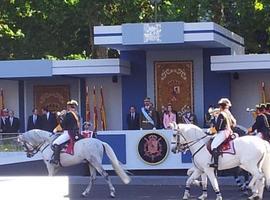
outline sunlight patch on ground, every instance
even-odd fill
[[[4,177],[0,177],[1,199],[5,200],[9,199],[10,200],[24,199],[31,200],[69,200],[69,198],[65,197],[69,192],[69,182],[68,177],[61,176],[57,177],[49,177],[33,176],[21,177],[23,176]]]

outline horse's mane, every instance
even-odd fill
[[[199,127],[193,124],[185,124],[179,123],[181,124],[177,124],[178,131],[179,129],[180,131],[181,132],[186,135],[190,135],[192,134],[197,138],[205,136],[205,132]]]
[[[32,143],[38,143],[45,142],[45,141],[49,142],[53,139],[51,137],[52,133],[50,133],[50,132],[38,129],[32,129],[34,130],[30,130],[22,134],[24,140],[25,140]]]

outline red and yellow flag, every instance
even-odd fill
[[[1,115],[3,108],[4,110],[5,105],[4,107],[4,95],[2,87],[0,90],[0,113]]]
[[[104,99],[102,87],[101,85],[100,91],[101,99],[100,110],[101,122],[101,126],[103,131],[107,129],[106,118],[105,107],[104,103]]]
[[[90,101],[89,88],[90,87],[86,86],[86,121],[89,122],[90,122]]]
[[[94,85],[93,92],[93,100],[94,108],[93,121],[94,131],[97,131],[98,127],[98,118],[97,111],[97,107],[96,92],[95,87]]]
[[[265,88],[265,84],[262,80],[261,85],[261,103],[266,103],[266,93]]]

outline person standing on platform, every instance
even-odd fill
[[[18,133],[20,128],[20,123],[19,118],[15,117],[14,116],[14,112],[15,111],[11,110],[9,112],[8,122],[9,120],[9,127],[8,125],[7,133]]]
[[[196,126],[197,122],[197,118],[195,114],[193,113],[192,112],[190,106],[186,106],[186,108],[184,114],[182,115],[182,119],[183,123],[190,124],[195,124]]]
[[[176,122],[176,115],[173,111],[172,105],[170,104],[168,104],[167,109],[168,110],[164,113],[163,118],[163,125],[165,129],[170,129],[170,123],[175,122]]]
[[[32,116],[31,114],[28,118],[27,127],[27,131],[34,129],[41,129],[41,117],[42,116],[38,115],[38,111],[35,107],[32,111]]]
[[[153,106],[151,106],[150,98],[148,97],[144,99],[144,105],[141,109],[140,118],[140,128],[143,129],[147,130],[152,129],[156,129],[157,127],[157,118],[156,111],[155,111]]]
[[[9,125],[10,126],[8,118],[9,116],[9,112],[7,108],[4,108],[2,111],[1,121],[0,125],[1,123],[1,128],[0,128],[2,131],[2,133],[7,133],[8,129]]]
[[[53,132],[54,129],[57,125],[57,120],[56,115],[50,112],[49,111],[47,107],[43,107],[45,108],[42,108],[42,115],[43,113],[41,123],[41,129],[44,130],[51,132]]]
[[[127,119],[128,130],[139,130],[140,128],[140,120],[139,122],[140,118],[139,115],[136,111],[136,110],[135,106],[130,106],[129,110],[129,114],[127,116],[126,121]]]

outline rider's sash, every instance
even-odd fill
[[[154,126],[154,121],[153,120],[145,110],[144,106],[143,108],[142,106],[141,110],[144,116],[147,120],[148,122]]]

